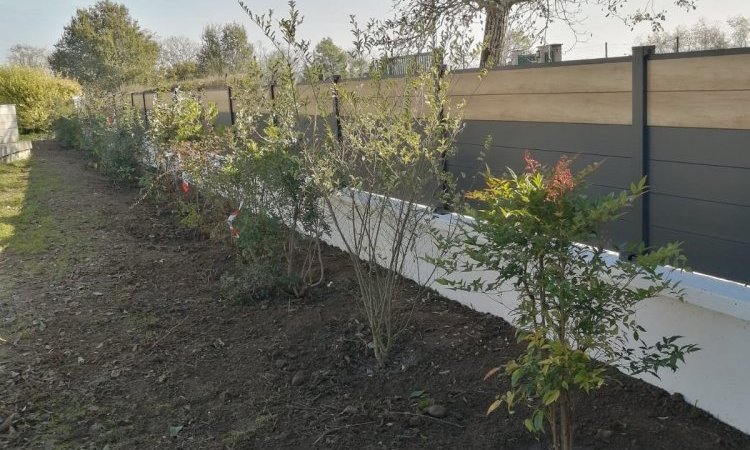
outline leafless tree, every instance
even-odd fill
[[[40,69],[48,71],[49,69],[49,65],[48,60],[50,53],[49,49],[42,47],[37,47],[29,45],[17,44],[10,48],[7,60],[9,64]]]
[[[158,66],[164,68],[169,68],[182,63],[191,62],[196,62],[198,53],[200,48],[199,44],[195,41],[189,38],[182,36],[171,36],[164,39],[159,42],[160,50],[158,61]]]
[[[727,20],[730,30],[730,40],[733,47],[747,47],[750,43],[750,17],[744,16],[736,16]]]
[[[694,9],[696,0],[394,0],[398,16],[389,22],[392,29],[398,29],[392,36],[417,48],[426,39],[425,32],[434,34],[461,26],[465,29],[483,24],[483,38],[479,46],[480,56],[479,61],[480,67],[489,67],[503,63],[503,49],[508,31],[515,28],[523,29],[525,33],[535,39],[543,35],[552,21],[561,21],[573,27],[579,24],[579,15],[583,7],[587,5],[599,6],[605,16],[616,17],[630,24],[649,22],[654,30],[660,30],[666,17],[666,10],[657,8],[670,4],[687,9]],[[430,24],[428,28],[416,26],[414,24]],[[635,9],[627,8],[635,4]]]
[[[747,46],[750,36],[750,18],[741,16],[736,16],[727,20],[725,25],[719,22],[709,23],[703,18],[693,25],[679,26],[671,30],[661,30],[653,32],[646,37],[639,40],[640,45],[655,45],[657,53],[668,53],[682,51],[691,51],[708,50]]]

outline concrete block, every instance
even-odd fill
[[[0,144],[0,161],[7,162],[6,158],[11,158],[15,153],[29,152],[32,148],[32,141],[20,141],[20,142]]]
[[[18,129],[14,127],[3,130],[0,126],[0,144],[14,143],[19,141],[19,134]]]
[[[7,114],[15,116],[16,114],[16,108],[14,104],[2,104],[4,105],[0,105],[0,115],[5,114]]]

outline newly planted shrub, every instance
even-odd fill
[[[460,125],[457,113],[447,104],[445,84],[440,63],[430,67],[415,68],[399,83],[384,78],[385,67],[373,68],[369,82],[372,89],[366,96],[359,95],[356,85],[337,84],[314,73],[314,60],[307,41],[297,39],[297,28],[303,20],[291,1],[289,16],[273,23],[270,16],[249,14],[274,44],[280,54],[276,83],[290,88],[280,90],[276,102],[290,101],[296,108],[273,112],[272,120],[284,131],[280,137],[295,135],[301,127],[308,138],[297,148],[313,186],[320,194],[327,213],[326,220],[351,258],[360,290],[359,303],[371,334],[370,346],[379,365],[384,365],[404,324],[398,312],[397,298],[406,280],[402,276],[410,260],[418,258],[416,247],[418,238],[426,232],[435,209],[444,203],[450,183],[444,169],[445,158],[453,152],[453,142]],[[379,48],[377,43],[384,42],[374,29],[361,30],[355,31],[358,58],[363,59],[375,52],[392,53],[395,48]],[[294,83],[294,67],[307,74],[308,83],[302,88]],[[332,113],[340,115],[335,122],[329,119]]]
[[[628,372],[656,374],[661,367],[676,370],[686,354],[698,350],[694,344],[680,345],[677,336],[662,338],[652,344],[644,339],[645,330],[634,318],[637,303],[667,293],[680,296],[675,284],[664,275],[660,266],[678,267],[684,262],[676,243],[660,248],[636,248],[633,262],[609,258],[600,238],[603,226],[616,218],[645,191],[645,179],[629,191],[592,200],[582,193],[582,184],[590,168],[575,176],[570,172],[570,160],[562,158],[553,169],[545,169],[527,153],[525,173],[496,178],[488,175],[486,189],[469,194],[481,207],[469,212],[477,219],[454,240],[437,237],[441,244],[452,251],[451,257],[435,261],[449,273],[466,272],[470,275],[458,280],[448,275],[441,282],[456,289],[496,293],[510,285],[518,292],[519,300],[515,313],[518,339],[527,346],[521,356],[489,372],[487,378],[499,373],[510,378],[511,388],[490,405],[488,413],[505,403],[510,410],[523,404],[532,410],[524,425],[535,434],[548,429],[553,447],[558,450],[573,449],[574,399],[577,392],[600,388],[605,380],[605,368],[594,360],[621,368]],[[471,276],[473,271],[491,271],[492,276]]]
[[[438,67],[430,71],[411,75],[403,86],[395,86],[387,80],[372,79],[376,94],[369,98],[359,98],[356,93],[342,89],[337,92],[347,115],[342,124],[341,140],[335,140],[315,165],[318,178],[327,188],[326,202],[333,225],[352,259],[360,291],[360,303],[372,335],[372,348],[379,364],[384,365],[403,326],[398,320],[397,299],[405,281],[402,275],[410,261],[418,258],[416,247],[420,237],[427,234],[434,211],[445,202],[445,187],[449,181],[443,169],[444,158],[453,152],[453,140],[461,122],[448,114],[444,117],[439,113],[446,106],[443,88],[435,96],[435,89]],[[397,89],[399,101],[394,101],[390,93]]]
[[[225,168],[225,181],[242,200],[243,207],[236,221],[238,244],[244,256],[253,265],[267,268],[267,277],[275,279],[290,293],[297,297],[303,296],[308,289],[321,283],[324,275],[321,257],[320,239],[328,230],[324,217],[319,191],[306,174],[303,162],[294,142],[279,140],[281,132],[275,125],[269,124],[264,131],[265,141],[259,144],[251,143],[238,150]]]
[[[82,94],[72,113],[63,115],[55,120],[55,129],[58,139],[63,146],[77,148],[88,153],[94,165],[119,181],[133,182],[137,177],[145,149],[145,131],[142,119],[138,111],[126,100],[115,94],[108,94],[91,89]]]
[[[176,90],[172,92],[166,92],[158,93],[149,117],[150,132],[155,144],[167,147],[173,146],[185,142],[198,141],[213,130],[213,123],[217,114],[217,110],[214,104],[204,105],[197,95]]]
[[[235,129],[236,144],[235,152],[224,167],[224,190],[232,194],[243,206],[237,221],[238,243],[244,257],[256,266],[260,264],[268,267],[267,277],[274,279],[292,295],[299,297],[324,280],[324,274],[320,241],[323,234],[328,232],[320,190],[310,175],[306,154],[321,145],[322,136],[314,131],[319,121],[305,117],[294,70],[296,63],[293,51],[295,21],[287,22],[283,42],[276,39],[265,17],[255,15],[248,10],[251,17],[266,33],[282,56],[273,70],[274,95],[271,99],[261,87],[260,72],[251,72],[244,80],[237,96],[238,111]]]

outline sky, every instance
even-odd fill
[[[162,37],[177,35],[199,40],[202,29],[207,24],[237,21],[245,25],[253,42],[262,42],[263,37],[250,21],[235,0],[119,0],[129,8],[131,15],[145,28]],[[91,6],[96,0],[0,0],[0,63],[4,62],[9,48],[15,44],[25,44],[52,48],[77,8]],[[563,43],[564,59],[604,58],[604,43],[609,42],[609,57],[626,55],[639,38],[649,33],[647,24],[632,30],[616,18],[605,18],[598,7],[586,7],[579,16],[578,36],[565,24],[553,24],[547,35],[547,42]],[[362,22],[371,17],[380,18],[389,16],[392,11],[392,0],[297,0],[297,6],[306,19],[300,30],[303,37],[316,42],[324,37],[330,37],[342,48],[351,48],[351,40],[349,17],[353,13]],[[667,29],[678,25],[696,23],[702,16],[709,22],[723,22],[731,16],[740,15],[750,16],[750,0],[698,0],[698,10],[688,13],[671,6],[674,0],[629,0],[635,6],[653,2],[659,8],[667,8]],[[246,0],[247,4],[257,11],[275,10],[278,18],[287,8],[287,0]]]

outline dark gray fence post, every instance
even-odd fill
[[[231,85],[227,87],[228,98],[228,102],[230,117],[230,121],[231,125],[235,125],[235,117],[233,105],[233,98]]]
[[[149,124],[147,112],[146,99],[146,93],[144,90],[142,93],[142,99],[144,114],[144,123],[147,127]]]
[[[339,143],[342,143],[343,137],[341,126],[341,122],[339,100],[338,89],[337,85],[340,80],[340,75],[333,75],[332,79],[333,83],[333,110],[335,119],[336,131],[336,136]]]
[[[648,60],[655,52],[655,46],[633,47],[632,56],[632,126],[635,144],[632,162],[633,170],[633,180],[637,181],[646,176],[647,185],[651,184],[649,177],[649,144],[647,111],[648,107],[648,87],[647,83],[648,69]],[[650,203],[649,190],[647,190],[634,206],[635,236],[635,242],[643,242],[646,247],[650,247]]]
[[[435,80],[435,100],[436,102],[440,101],[440,91],[442,87],[441,84],[448,66],[443,63],[441,58],[436,79]],[[452,208],[447,197],[449,188],[446,180],[441,181],[441,191],[444,197],[436,212],[439,213],[447,213]],[[441,126],[441,138],[445,139],[447,135],[445,128],[445,105],[441,103],[441,107],[438,113],[438,119]],[[441,156],[442,160],[442,170],[447,177],[449,171],[448,160],[447,154],[444,151]]]

